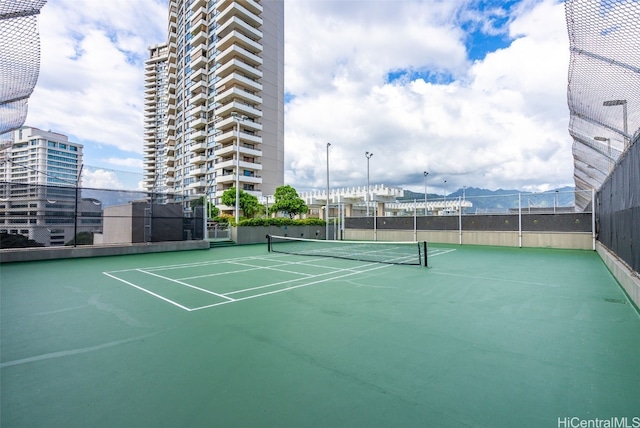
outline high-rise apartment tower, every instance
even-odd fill
[[[23,126],[11,132],[11,140],[0,141],[0,232],[25,236],[47,246],[63,245],[73,239],[76,232],[95,231],[101,229],[100,207],[89,203],[85,206],[79,189],[82,166],[82,154],[83,146],[69,141],[67,136],[59,133],[41,130],[33,127]]]
[[[149,48],[149,58],[145,64],[145,107],[144,154],[145,186],[151,192],[171,192],[173,200],[182,201],[187,208],[191,200],[205,196],[223,211],[231,214],[235,208],[221,205],[221,195],[238,183],[240,189],[256,196],[272,194],[284,181],[284,1],[278,0],[169,0],[168,42]]]

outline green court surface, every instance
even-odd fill
[[[562,421],[625,418],[630,425],[640,417],[640,315],[595,252],[460,246],[429,246],[429,268],[267,253],[265,244],[198,251],[8,264],[0,266],[1,295],[0,426],[5,427],[559,427]]]

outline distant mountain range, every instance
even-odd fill
[[[446,199],[450,200],[452,199],[457,200],[461,197],[473,204],[473,209],[491,211],[496,211],[507,210],[510,208],[517,208],[519,203],[519,193],[521,196],[521,203],[523,208],[536,208],[573,207],[575,200],[573,187],[566,187],[555,189],[542,193],[529,193],[517,190],[511,190],[499,189],[495,191],[491,190],[472,187],[467,187],[446,195]],[[424,201],[424,193],[419,193],[408,190],[404,190],[404,197],[398,199],[404,201]],[[442,194],[437,194],[427,193],[427,200],[441,200],[445,198]]]

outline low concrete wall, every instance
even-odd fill
[[[596,250],[604,262],[630,298],[633,301],[637,308],[640,308],[640,277],[638,273],[630,269],[628,265],[622,261],[612,252],[605,246],[598,241],[596,245]]]
[[[518,232],[505,231],[501,232],[491,231],[463,231],[461,236],[459,231],[444,231],[434,230],[413,232],[408,230],[378,230],[374,233],[372,229],[345,229],[345,239],[350,240],[408,241],[425,241],[434,243],[459,244],[462,237],[462,245],[482,245],[519,247],[519,241]],[[570,249],[593,249],[593,238],[591,232],[522,232],[522,247],[536,247]]]
[[[6,249],[0,250],[0,263],[4,263],[69,258],[77,258],[107,256],[150,253],[190,250],[203,249],[209,249],[210,245],[208,241],[175,241],[158,243],[119,245],[93,246],[63,247],[43,247],[16,249]]]
[[[266,235],[273,235],[312,239],[325,239],[326,228],[323,226],[249,226],[242,227],[231,227],[231,239],[238,244],[267,243]]]

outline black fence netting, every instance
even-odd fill
[[[47,246],[126,244],[203,239],[205,227],[202,206],[185,209],[181,203],[174,202],[177,198],[173,194],[86,188],[77,188],[70,186],[49,186],[0,181],[0,248]]]
[[[603,184],[597,195],[597,226],[598,240],[623,260],[636,272],[640,272],[640,137],[635,142],[619,161],[614,171]]]
[[[573,139],[574,177],[576,190],[599,189],[632,141],[640,132],[640,31],[640,1],[598,0],[566,0],[564,4],[570,47],[570,57],[568,79],[568,105],[570,112],[569,132]],[[591,201],[586,193],[576,193],[576,208],[580,210],[587,209]]]

